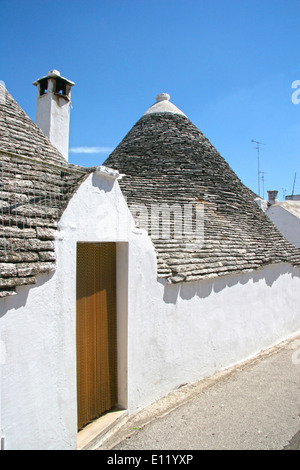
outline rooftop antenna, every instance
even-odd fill
[[[258,163],[258,196],[260,196],[260,165],[259,167],[260,163],[259,161],[260,157],[259,153],[260,151],[260,145],[264,145],[264,144],[258,141],[252,140],[250,141],[257,144],[256,149],[257,149]]]
[[[284,188],[282,188],[283,194],[283,198],[285,201],[286,189]]]
[[[265,192],[264,188],[265,176],[264,178],[265,172],[261,171],[263,172],[260,172],[262,176],[261,175],[262,185],[262,197],[264,200],[264,192]]]
[[[295,171],[293,186],[292,193],[292,197],[294,194],[295,185],[296,179],[296,174],[297,174]]]

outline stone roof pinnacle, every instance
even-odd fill
[[[156,96],[156,102],[143,114],[146,115],[156,113],[169,113],[178,114],[186,117],[185,114],[170,101],[170,95],[167,93],[161,93]]]

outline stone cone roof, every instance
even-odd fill
[[[271,263],[287,262],[295,266],[300,266],[300,251],[286,240],[255,202],[253,194],[240,180],[224,159],[203,134],[181,111],[169,102],[169,95],[164,96],[159,104],[155,103],[138,121],[108,158],[104,164],[126,175],[120,182],[120,186],[134,217],[141,227],[146,228],[152,239],[157,255],[158,275],[166,278],[171,282],[190,281],[244,271],[251,271]],[[189,233],[171,228],[169,236],[163,229],[164,215],[160,221],[161,232],[158,237],[157,227],[153,229],[153,210],[162,204],[184,208],[191,204],[194,216],[194,229]],[[203,215],[203,237],[196,237],[195,213],[200,207]]]
[[[56,265],[54,241],[57,225],[62,213],[71,197],[78,186],[88,173],[87,169],[76,167],[67,163],[64,158],[34,122],[29,118],[3,86],[0,85],[0,297],[13,294],[18,286],[35,284],[37,276],[42,273],[48,273],[54,270]]]
[[[1,83],[0,86],[0,150],[20,155],[24,157],[29,157],[43,161],[60,164],[61,165],[68,165],[65,159],[60,153],[51,143],[47,136],[41,130],[29,117],[18,104]]]

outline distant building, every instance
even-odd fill
[[[277,191],[273,191],[269,193],[269,206],[266,212],[267,216],[271,219],[283,235],[283,236],[297,247],[300,248],[300,196],[287,196],[285,201],[279,202],[277,198]]]
[[[289,195],[285,197],[285,200],[289,200],[300,201],[300,195]]]

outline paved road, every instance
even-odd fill
[[[300,337],[294,338],[260,354],[256,358],[225,372],[191,386],[182,388],[175,393],[153,405],[129,420],[124,426],[102,445],[98,449],[129,450],[264,450],[300,449]]]

